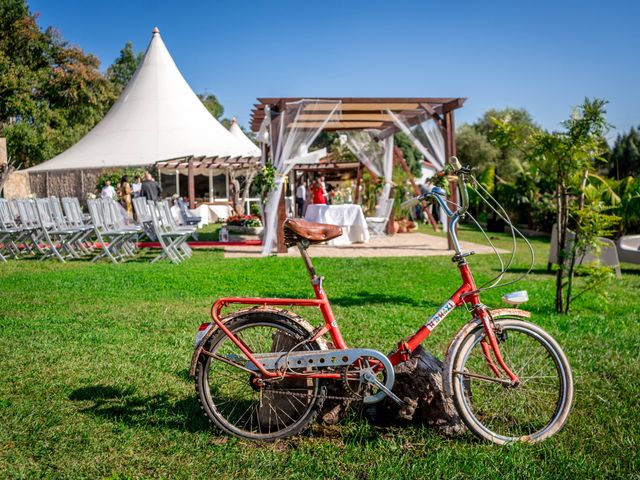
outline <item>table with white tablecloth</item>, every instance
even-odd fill
[[[312,204],[307,207],[305,215],[305,220],[321,223],[337,225],[342,227],[343,235],[328,242],[331,245],[348,245],[352,243],[368,243],[369,237],[366,220],[361,207],[358,205],[352,204],[332,205]]]

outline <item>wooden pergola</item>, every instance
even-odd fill
[[[296,120],[285,127],[288,128],[319,128],[336,101],[340,101],[340,114],[338,119],[327,123],[323,129],[327,131],[362,130],[378,130],[377,138],[383,139],[400,131],[387,111],[403,117],[410,126],[421,123],[430,118],[434,119],[440,128],[445,142],[445,154],[446,158],[456,154],[454,111],[463,106],[466,98],[445,97],[285,97],[278,98],[258,98],[258,103],[254,104],[251,114],[251,129],[258,133],[267,113],[275,115],[284,110],[286,104],[307,99],[326,101],[326,105],[322,103],[310,103]],[[285,194],[283,190],[278,209],[278,252],[283,253],[287,251],[282,230],[282,225],[286,219]],[[456,189],[452,187],[452,201],[456,201]],[[394,156],[402,155],[397,148]],[[418,188],[414,183],[414,189]]]
[[[285,97],[281,98],[258,98],[251,115],[251,127],[254,132],[258,132],[268,111],[275,115],[284,110],[286,104],[308,99],[327,101],[326,106],[321,103],[310,103],[296,121],[288,124],[287,128],[319,128],[328,112],[337,101],[341,101],[339,120],[329,121],[323,128],[327,131],[337,131],[375,129],[379,132],[377,136],[382,140],[399,131],[387,110],[402,117],[412,126],[431,118],[435,120],[441,129],[445,142],[445,154],[447,158],[456,154],[455,137],[454,111],[463,106],[466,98],[445,97],[447,98],[420,97],[394,98],[390,97]],[[283,191],[278,210],[278,252],[286,252],[281,226],[286,218],[286,211]],[[456,202],[456,189],[452,188],[452,200]]]
[[[227,172],[231,170],[249,170],[259,168],[260,162],[260,157],[246,156],[196,156],[190,155],[157,162],[155,165],[159,170],[171,170],[177,172],[187,172],[188,178],[188,196],[190,208],[195,208],[195,179],[196,171],[211,173],[215,171]]]

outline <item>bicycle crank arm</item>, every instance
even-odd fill
[[[401,406],[405,406],[406,402],[402,400],[389,389],[381,382],[378,379],[373,373],[369,372],[365,372],[363,375],[364,380],[369,383],[377,387],[396,403]]]

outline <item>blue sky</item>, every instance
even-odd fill
[[[236,116],[246,126],[255,97],[288,96],[468,96],[466,107],[457,112],[456,123],[473,121],[489,108],[525,107],[544,128],[554,129],[585,96],[607,98],[610,121],[621,131],[640,124],[640,2],[624,1],[593,2],[587,1],[408,1],[263,1],[226,2],[117,1],[31,0],[31,10],[40,13],[39,25],[56,27],[65,39],[98,56],[104,69],[116,58],[126,41],[131,40],[136,51],[146,49],[154,26],[158,26],[164,41],[185,78],[196,92],[215,93],[225,107],[225,116]]]

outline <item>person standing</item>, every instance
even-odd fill
[[[132,186],[132,192],[133,198],[136,198],[140,196],[141,192],[142,183],[141,182],[141,177],[137,174],[134,178],[134,182]]]
[[[149,172],[147,172],[141,186],[141,191],[140,195],[148,200],[156,201],[160,199],[162,191],[159,185],[155,181],[152,176]]]
[[[298,185],[296,189],[296,193],[295,197],[297,212],[297,216],[301,218],[304,216],[304,206],[306,198],[306,188],[305,183],[302,177],[299,180]]]
[[[312,204],[326,204],[326,192],[320,177],[316,177],[316,178],[312,186]]]
[[[100,196],[103,199],[113,199],[116,195],[115,189],[114,188],[111,184],[110,180],[106,180],[104,186],[101,191]]]
[[[118,194],[120,198],[121,203],[124,208],[129,216],[132,212],[132,189],[127,175],[123,175],[120,181],[118,188]]]

